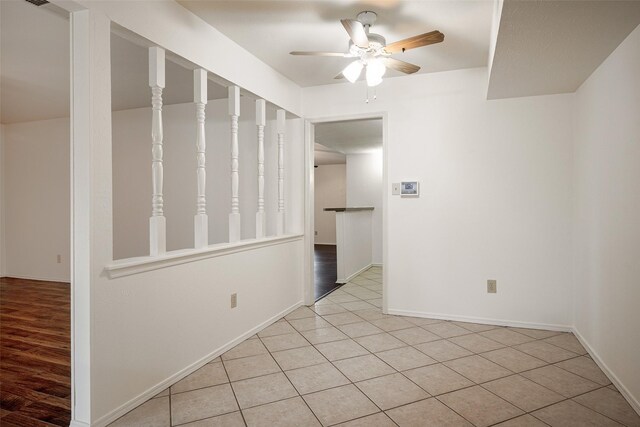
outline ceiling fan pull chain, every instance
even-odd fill
[[[369,102],[369,88],[367,85],[366,90],[366,98],[365,103],[368,104]]]
[[[374,95],[373,97],[374,101],[377,100],[377,88],[374,87]]]

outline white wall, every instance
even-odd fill
[[[600,360],[620,382],[622,389],[640,413],[640,374],[638,353],[640,349],[640,311],[638,305],[640,300],[640,124],[640,28],[639,26],[628,37],[602,64],[576,92],[575,128],[574,219],[574,265],[575,328]]]
[[[372,262],[375,264],[382,264],[382,202],[384,189],[383,184],[383,166],[382,149],[379,152],[367,154],[353,154],[347,155],[347,206],[352,207],[374,207],[372,214]]]
[[[387,235],[385,260],[387,301],[389,310],[398,313],[429,314],[565,327],[571,325],[571,267],[572,95],[558,95],[494,101],[486,101],[486,69],[481,68],[386,79],[377,89],[377,100],[368,104],[363,103],[364,83],[328,85],[303,89],[304,117],[333,119],[356,114],[387,112],[386,137],[387,174],[385,188]],[[390,183],[414,178],[421,182],[421,196],[416,198],[391,197]],[[486,294],[486,279],[498,279],[498,294]]]
[[[4,160],[2,168],[4,191],[4,212],[5,234],[2,239],[4,244],[4,275],[8,276],[43,280],[70,281],[70,258],[69,143],[69,119],[55,119],[50,120],[3,125]],[[61,263],[57,262],[57,255],[61,255]]]
[[[372,211],[369,210],[365,211],[354,211],[336,212],[337,246],[337,283],[346,283],[372,264]]]
[[[149,231],[148,222],[151,210],[151,149],[150,130],[151,112],[150,108],[113,112],[114,259],[149,255]],[[164,205],[167,222],[167,250],[193,248],[193,219],[196,199],[195,108],[193,104],[166,105],[163,110],[164,132]],[[208,101],[206,109],[206,161],[207,175],[206,186],[210,244],[228,242],[228,217],[231,201],[230,156],[230,122],[226,99]],[[240,207],[243,239],[255,238],[255,216],[257,208],[257,129],[255,123],[255,101],[242,96],[239,126],[239,139]],[[277,196],[277,146],[275,109],[269,108],[265,133],[265,209],[267,213],[267,235],[276,235]],[[288,124],[289,136],[294,135],[295,125],[291,119]],[[287,149],[297,141],[293,138],[285,142]],[[287,162],[287,166],[296,167],[295,162]],[[294,200],[286,197],[289,204]]]
[[[315,238],[315,244],[336,245],[336,216],[335,212],[325,212],[323,208],[345,207],[347,203],[346,188],[346,164],[336,164],[334,165],[320,165],[314,169],[314,225],[316,233]]]

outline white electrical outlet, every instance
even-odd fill
[[[497,293],[497,281],[492,279],[488,279],[490,280],[487,280],[487,292],[490,293]]]
[[[237,306],[237,293],[233,293],[232,295],[231,293],[231,308],[236,308]]]

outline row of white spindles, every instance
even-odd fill
[[[163,210],[163,134],[162,111],[162,92],[165,85],[165,50],[159,47],[150,47],[149,52],[149,84],[152,94],[152,215],[150,219],[150,256],[156,256],[166,252],[166,221]],[[194,74],[194,103],[196,107],[196,174],[197,186],[196,213],[194,217],[194,248],[202,248],[208,246],[208,217],[206,211],[206,150],[205,127],[205,107],[207,103],[207,72],[203,69],[195,69]],[[240,113],[240,89],[236,86],[230,86],[228,102],[231,131],[231,211],[229,215],[229,243],[238,242],[241,237],[241,223],[239,199],[239,155],[238,124]],[[266,122],[266,101],[259,98],[256,102],[256,119],[258,154],[257,158],[258,178],[258,206],[256,214],[256,239],[264,238],[266,234],[266,225],[264,187],[265,180],[264,133]],[[277,235],[283,235],[285,230],[284,183],[284,145],[286,118],[284,110],[277,110],[278,171],[278,186]]]

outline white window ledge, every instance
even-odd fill
[[[211,245],[205,248],[199,249],[186,249],[173,251],[157,256],[148,256],[124,259],[115,261],[105,267],[106,274],[110,279],[132,275],[173,266],[231,254],[246,251],[287,243],[303,239],[304,235],[300,234],[262,238],[260,239],[245,240],[233,243],[226,243]]]

